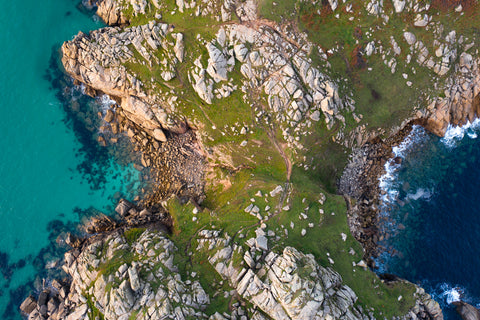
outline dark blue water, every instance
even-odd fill
[[[382,240],[380,244],[386,247],[378,262],[381,272],[393,273],[421,285],[436,298],[444,310],[446,319],[461,319],[455,312],[451,302],[459,298],[480,307],[480,223],[480,141],[477,137],[480,133],[480,124],[477,122],[464,128],[450,128],[445,139],[441,139],[427,133],[417,126],[403,144],[393,151],[403,160],[401,164],[387,163],[387,173],[381,180],[381,187],[385,193],[382,211]]]
[[[138,173],[132,166],[119,163],[115,154],[119,152],[118,147],[108,149],[100,147],[94,139],[99,133],[91,121],[103,106],[92,99],[85,98],[78,89],[68,88],[58,69],[58,51],[63,41],[71,39],[80,30],[87,32],[102,26],[96,17],[79,6],[81,0],[35,0],[13,1],[0,0],[0,20],[2,24],[0,35],[0,161],[0,219],[1,223],[0,252],[0,319],[19,319],[18,304],[42,282],[42,278],[49,280],[46,267],[52,266],[61,256],[62,248],[55,245],[56,237],[63,231],[74,230],[84,216],[100,211],[108,213],[117,198],[135,191],[139,181]],[[93,115],[90,120],[84,118],[88,114]]]

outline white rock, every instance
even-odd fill
[[[406,1],[404,0],[392,0],[396,13],[399,13],[403,11],[404,10]]]
[[[328,0],[329,3],[332,10],[332,11],[336,11],[335,10],[338,6],[338,1],[336,0]]]
[[[209,55],[207,70],[207,72],[216,82],[221,81],[228,81],[227,74],[227,60],[224,54],[212,43],[208,43],[207,48]]]
[[[140,281],[139,280],[137,271],[135,266],[132,265],[128,270],[129,277],[130,281],[130,285],[133,291],[136,291],[140,289],[141,287]]]
[[[262,235],[262,236],[257,237],[255,240],[256,247],[261,249],[265,251],[269,250],[268,249],[268,241],[266,237]]]
[[[454,44],[456,41],[456,32],[457,31],[453,30],[449,32],[445,39],[447,43]]]
[[[383,7],[383,0],[378,1],[376,0],[372,0],[372,1],[368,3],[366,9],[370,14],[379,16],[378,15],[383,11],[382,5]]]
[[[235,45],[234,48],[235,57],[242,63],[246,61],[247,53],[248,55],[248,50],[243,43],[242,43]]]
[[[176,0],[176,5],[178,6],[179,10],[179,11],[183,13],[184,11],[184,7],[185,5],[183,0]]]
[[[373,53],[375,49],[375,43],[376,42],[372,41],[368,43],[365,48],[365,53],[367,56],[371,56]]]
[[[225,30],[224,28],[220,28],[217,34],[217,41],[221,47],[223,47],[225,46],[226,36]]]
[[[409,45],[414,45],[416,42],[416,37],[413,33],[409,32],[404,32],[403,35],[406,41]]]
[[[417,14],[414,21],[414,26],[420,27],[424,27],[427,26],[430,21],[431,18],[426,14],[425,14],[422,16],[421,14]]]
[[[393,37],[392,35],[390,41],[395,55],[400,55],[401,53],[401,49],[398,44]]]
[[[269,193],[271,197],[273,197],[282,192],[283,192],[283,187],[279,185],[276,188]]]
[[[183,33],[177,33],[176,35],[175,33],[176,44],[175,42],[174,51],[175,55],[180,62],[183,62],[184,54]]]
[[[75,311],[69,315],[66,319],[69,320],[74,320],[83,319],[84,316],[87,311],[88,307],[86,304],[82,304],[81,306],[75,308]]]
[[[464,66],[468,68],[471,68],[473,61],[473,59],[471,55],[467,53],[463,52],[460,56],[460,66],[462,67]]]

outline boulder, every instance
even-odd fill
[[[73,313],[69,314],[67,318],[65,319],[70,320],[74,320],[83,319],[83,318],[87,311],[88,307],[86,304],[83,304],[78,307],[75,308]]]
[[[141,287],[140,281],[139,280],[137,271],[135,266],[132,265],[128,270],[128,273],[130,281],[130,285],[133,291],[138,291]]]
[[[58,300],[55,298],[51,298],[48,302],[47,306],[48,312],[49,314],[53,314],[58,308]]]
[[[48,310],[47,305],[42,305],[39,310],[40,314],[44,317],[47,317]]]
[[[417,14],[414,21],[414,26],[419,27],[426,27],[428,23],[429,23],[431,18],[426,14],[423,15]]]
[[[127,216],[129,211],[133,206],[131,203],[124,199],[121,199],[117,205],[115,209],[115,210],[119,215],[123,217]]]
[[[391,0],[393,1],[394,9],[395,7],[395,12],[398,13],[402,12],[404,10],[406,1],[404,0]]]
[[[65,239],[65,243],[71,247],[74,248],[78,248],[81,246],[82,242],[82,240],[69,232],[68,232]]]
[[[478,309],[471,305],[465,302],[461,301],[456,301],[452,303],[456,306],[456,309],[457,313],[461,316],[463,320],[480,320],[480,312]]]
[[[110,109],[109,108],[106,112],[106,114],[104,118],[105,121],[109,123],[113,121],[114,117],[114,114],[112,110]]]
[[[106,24],[111,25],[125,25],[128,21],[124,15],[119,5],[119,2],[114,0],[100,0],[97,4],[98,8],[97,9],[97,14]]]
[[[176,34],[172,34],[176,40],[176,42],[174,47],[174,51],[175,55],[180,62],[183,62],[184,54],[183,33],[178,33]]]
[[[255,239],[256,247],[260,249],[265,251],[268,250],[268,242],[266,237],[262,235],[263,236],[259,236]]]
[[[47,304],[49,293],[49,291],[45,290],[41,292],[38,299],[38,304],[40,307]]]
[[[167,139],[162,129],[156,128],[158,129],[154,129],[153,134],[154,138],[158,141],[163,142],[167,141]]]
[[[404,34],[403,34],[406,41],[409,45],[414,45],[416,42],[416,38],[414,34],[410,32],[404,32]]]
[[[20,308],[21,311],[26,314],[30,314],[37,306],[37,302],[33,296],[30,296],[26,298],[21,305]]]
[[[365,54],[368,56],[372,55],[375,49],[374,41],[372,41],[368,43],[365,48]]]

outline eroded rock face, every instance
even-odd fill
[[[228,81],[229,74],[237,63],[244,78],[242,92],[259,91],[267,95],[267,101],[270,109],[265,111],[278,123],[286,123],[292,126],[307,118],[318,122],[322,113],[329,129],[336,121],[345,122],[341,112],[346,109],[353,111],[353,105],[346,103],[339,98],[337,85],[313,66],[308,56],[313,48],[304,35],[296,34],[274,25],[258,23],[254,25],[243,25],[233,24],[219,30],[216,38],[205,45],[209,53],[208,66],[201,65],[201,56],[195,61],[195,66],[191,72],[191,79],[194,89],[205,102],[211,104],[214,98],[221,99],[228,96],[230,92],[222,92],[219,88],[220,82],[224,82],[228,86],[233,87]]]
[[[123,14],[120,6],[117,0],[102,0],[97,2],[97,13],[102,19],[106,24],[113,26],[126,24],[128,22],[126,18]]]
[[[456,125],[462,125],[469,121],[471,122],[480,115],[480,76],[479,61],[472,58],[471,54],[463,53],[460,56],[458,75],[450,79],[450,86],[445,92],[445,97],[436,99],[424,110],[424,115],[427,120],[426,129],[440,136],[444,135],[449,124]]]
[[[480,320],[480,312],[478,309],[471,305],[465,302],[461,301],[456,301],[452,303],[456,306],[456,309],[457,313],[461,316],[463,320]]]
[[[312,50],[318,50],[307,39],[306,35],[289,28],[256,20],[246,24],[230,24],[219,29],[214,39],[206,39],[197,35],[196,40],[207,52],[195,58],[192,66],[188,67],[187,78],[179,80],[192,88],[201,100],[208,104],[217,103],[228,97],[235,91],[241,91],[245,102],[254,108],[257,95],[265,95],[267,108],[256,114],[256,122],[275,120],[279,125],[283,136],[290,147],[303,149],[299,141],[304,134],[299,128],[309,128],[313,122],[324,121],[329,129],[336,124],[345,127],[344,114],[354,111],[353,101],[347,97],[343,100],[339,96],[337,84],[313,65],[310,56]],[[77,80],[96,90],[119,98],[121,107],[128,118],[150,134],[157,137],[154,130],[162,128],[176,132],[185,118],[181,115],[175,115],[177,95],[164,92],[158,96],[139,79],[139,75],[126,68],[125,63],[136,65],[140,68],[159,68],[162,82],[169,86],[168,82],[177,77],[177,70],[186,55],[197,55],[186,51],[181,33],[173,33],[170,26],[152,21],[147,25],[123,29],[107,28],[92,32],[88,35],[80,33],[72,40],[62,46],[62,61],[67,72]],[[243,77],[239,81],[231,75],[234,68],[238,69]]]
[[[57,315],[57,319],[88,319],[93,306],[107,319],[152,319],[175,318],[209,318],[202,312],[211,300],[198,281],[183,281],[173,262],[174,254],[177,250],[173,243],[160,232],[147,231],[140,234],[137,239],[132,239],[132,234],[126,237],[118,230],[101,240],[88,245],[80,253],[70,252],[65,255],[66,264],[63,269],[72,279],[68,296],[64,297],[58,312],[49,313],[52,318]],[[24,313],[35,312],[36,302],[30,297],[22,305]],[[56,304],[48,307],[53,310],[58,307],[58,300]],[[40,302],[40,296],[38,305],[47,303]]]
[[[332,269],[319,266],[312,255],[302,253],[292,247],[286,247],[280,254],[267,250],[268,245],[258,246],[256,239],[246,240],[250,250],[245,251],[240,247],[231,243],[229,237],[221,238],[218,231],[202,230],[198,243],[198,249],[213,251],[209,261],[218,273],[236,290],[238,294],[258,307],[273,319],[372,319],[360,307],[356,305],[357,297],[349,287],[343,284],[341,276]],[[242,257],[243,263],[234,262],[238,256]]]
[[[81,32],[71,41],[65,42],[62,47],[62,62],[67,72],[75,79],[87,86],[121,100],[121,106],[127,118],[154,136],[158,138],[158,129],[154,135],[155,129],[167,128],[167,130],[178,131],[178,123],[167,118],[168,106],[155,96],[147,95],[143,83],[122,64],[128,62],[141,65],[147,61],[150,65],[155,64],[159,66],[161,75],[164,80],[168,81],[175,77],[175,66],[182,57],[183,37],[179,34],[175,34],[176,42],[172,41],[173,37],[167,24],[160,24],[151,23],[147,25],[122,29],[110,27],[94,31],[87,35]],[[159,50],[162,52],[163,60],[159,60],[153,53]],[[139,54],[142,58],[134,58],[135,54]]]

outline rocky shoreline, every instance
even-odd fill
[[[373,261],[368,258],[376,256],[376,249],[377,235],[376,222],[380,196],[379,179],[385,172],[385,165],[387,161],[402,161],[393,157],[392,148],[401,143],[410,132],[413,125],[422,125],[427,131],[442,137],[446,132],[448,125],[460,126],[473,121],[480,116],[480,94],[480,72],[478,68],[480,60],[472,61],[470,56],[468,66],[464,62],[460,62],[461,76],[451,79],[452,86],[447,93],[447,97],[433,102],[423,111],[419,111],[416,118],[405,120],[405,125],[385,139],[378,137],[372,139],[359,148],[353,151],[351,158],[339,182],[339,193],[345,196],[349,207],[349,224],[353,234],[364,246],[366,250],[366,257],[369,261],[370,266],[374,268]]]
[[[316,316],[322,319],[373,319],[375,315],[357,304],[357,295],[332,268],[319,265],[312,256],[287,245],[280,254],[270,250],[266,239],[281,239],[276,233],[265,228],[269,218],[291,209],[288,204],[291,164],[282,146],[303,149],[299,137],[323,117],[327,128],[345,127],[346,120],[342,112],[354,112],[355,108],[350,100],[343,101],[334,82],[307,63],[306,53],[311,45],[300,34],[286,30],[272,22],[257,19],[254,2],[222,4],[221,19],[236,15],[239,21],[218,32],[216,40],[209,43],[197,36],[209,56],[205,70],[199,57],[187,78],[180,78],[177,70],[185,58],[185,36],[171,25],[159,22],[161,15],[157,14],[146,24],[124,28],[129,22],[119,1],[97,1],[99,15],[110,27],[87,34],[80,33],[62,46],[62,62],[67,73],[86,87],[86,93],[95,96],[106,93],[117,102],[103,114],[106,132],[125,132],[142,155],[141,162],[143,167],[152,169],[156,188],[136,205],[122,200],[116,208],[120,220],[104,216],[92,219],[85,229],[91,234],[98,234],[86,240],[68,238],[74,249],[66,254],[63,269],[72,281],[55,281],[36,298],[29,296],[20,308],[31,319],[95,319],[101,315],[106,319],[160,319],[166,316],[177,318],[240,319],[299,319]],[[203,229],[195,233],[197,243],[196,250],[206,255],[206,260],[221,277],[220,286],[228,286],[224,294],[230,298],[230,314],[206,314],[211,297],[197,279],[197,272],[181,274],[173,260],[178,248],[167,236],[168,230],[158,231],[158,224],[171,228],[174,222],[167,212],[165,200],[172,194],[193,207],[193,223],[199,219],[200,205],[205,198],[206,175],[215,175],[215,167],[232,173],[249,166],[236,163],[226,148],[207,146],[214,139],[203,132],[205,125],[180,113],[173,86],[163,85],[140,76],[144,68],[153,68],[152,61],[162,67],[154,72],[166,83],[173,79],[191,82],[193,91],[200,99],[193,103],[203,114],[213,100],[228,98],[238,87],[227,77],[238,60],[241,64],[241,74],[250,79],[243,84],[244,100],[254,95],[267,95],[268,105],[273,111],[270,115],[265,107],[255,109],[255,123],[264,125],[277,120],[286,144],[278,144],[270,131],[269,139],[283,157],[287,171],[287,183],[270,192],[271,197],[281,194],[275,213],[261,212],[258,206],[250,204],[244,211],[259,218],[253,237],[246,241],[247,248],[231,243],[236,236],[222,231]],[[378,232],[376,228],[379,196],[378,179],[383,173],[386,161],[392,161],[392,147],[401,142],[414,124],[422,125],[434,134],[443,135],[448,124],[461,125],[480,115],[480,61],[462,51],[457,65],[450,63],[430,66],[437,74],[453,69],[445,96],[429,100],[426,108],[420,108],[385,138],[385,131],[367,132],[361,127],[345,136],[342,131],[333,138],[354,150],[339,182],[338,192],[346,198],[350,233],[364,248],[363,257],[371,268],[377,251]],[[439,305],[419,287],[415,287],[413,307],[401,319],[444,319]],[[145,14],[151,7],[162,8],[159,2],[132,1],[134,16]],[[402,35],[413,49],[422,46],[406,32]],[[100,145],[116,142],[105,133],[97,138]],[[244,125],[238,129],[231,127],[235,135],[246,135],[251,129]],[[180,12],[196,5],[177,0],[176,5]],[[270,54],[279,48],[284,51],[287,58]],[[454,33],[449,40],[451,47],[458,42]],[[427,60],[423,50],[417,50],[419,59]],[[216,11],[208,6],[204,8],[205,16]],[[140,73],[134,75],[124,65],[128,64]],[[293,60],[291,68],[283,67],[288,59]],[[243,147],[252,142],[245,139],[239,145]],[[155,88],[165,94],[151,95]],[[268,197],[258,190],[255,197]],[[444,56],[450,57],[451,51],[445,49]],[[207,114],[213,130],[217,129]],[[255,45],[260,49],[248,53]],[[229,43],[235,36],[239,42]],[[362,119],[354,114],[356,123]],[[308,232],[302,228],[301,237]],[[227,178],[222,184],[231,184]],[[260,87],[258,79],[265,81]],[[303,270],[313,270],[305,275]],[[309,109],[312,104],[319,108]]]

